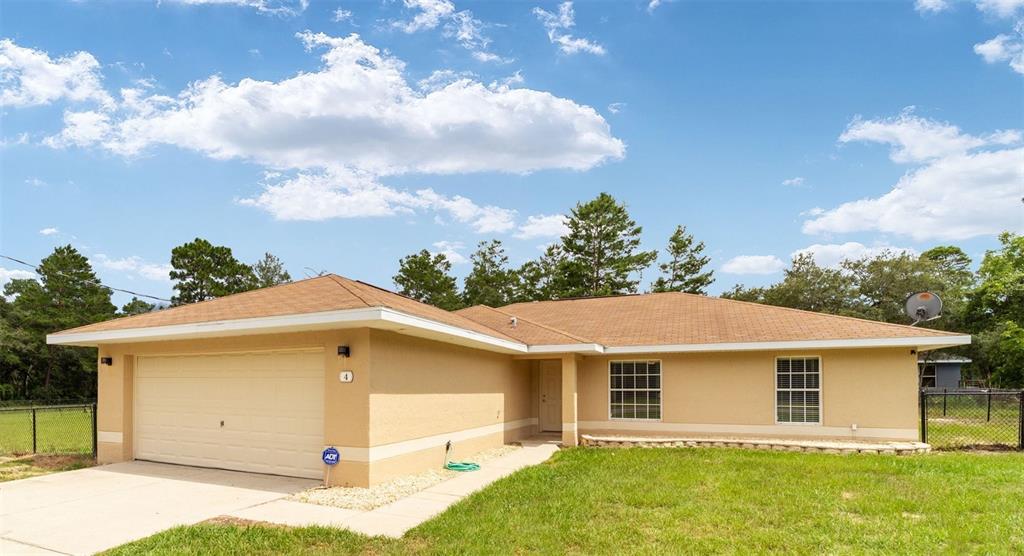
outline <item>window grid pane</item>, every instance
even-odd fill
[[[661,380],[660,361],[613,361],[610,365],[610,416],[614,419],[633,419],[656,420],[661,418],[661,398],[660,394]]]
[[[776,359],[776,418],[779,423],[820,423],[820,359],[816,357],[790,357]]]

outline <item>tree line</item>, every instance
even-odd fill
[[[659,252],[640,250],[642,228],[630,216],[625,205],[605,192],[594,199],[574,206],[566,220],[567,231],[560,241],[549,246],[538,260],[527,261],[516,269],[511,266],[501,241],[496,239],[480,242],[471,257],[472,266],[460,292],[455,277],[451,275],[451,261],[442,253],[433,253],[425,249],[400,259],[398,272],[393,279],[401,294],[449,310],[480,304],[497,307],[517,302],[638,293],[644,271],[657,260]],[[704,254],[705,244],[694,239],[684,226],[678,226],[668,241],[665,261],[657,265],[661,275],[649,286],[652,292],[678,291],[704,295],[714,280],[713,271],[706,268],[711,259]]]
[[[907,324],[902,304],[909,293],[928,290],[939,294],[946,303],[942,318],[921,325],[973,334],[973,345],[955,350],[972,358],[971,373],[1001,387],[1024,387],[1024,236],[1005,232],[999,236],[1000,247],[985,254],[976,272],[969,256],[956,246],[937,246],[919,255],[890,251],[843,262],[836,268],[819,265],[809,253],[795,256],[779,282],[763,287],[736,286],[722,294],[724,298]],[[604,192],[593,200],[576,204],[566,219],[567,232],[538,258],[513,268],[499,239],[481,242],[471,258],[472,267],[459,289],[447,257],[424,249],[401,259],[394,281],[401,294],[450,310],[478,304],[497,307],[514,302],[639,293],[644,272],[654,266],[658,274],[645,288],[654,292],[679,291],[705,295],[715,278],[703,242],[697,240],[680,224],[670,237],[660,262],[658,252],[640,249],[642,229],[630,216],[626,206]],[[0,298],[0,399],[79,399],[96,397],[96,349],[45,345],[45,334],[110,319],[162,309],[168,305],[134,297],[119,309],[111,302],[111,290],[100,282],[87,258],[70,245],[58,247],[36,267],[37,279],[10,280]],[[230,248],[199,238],[172,249],[170,259],[174,294],[168,304],[182,305],[291,281],[280,259],[269,253],[251,265],[237,259]]]
[[[111,302],[112,290],[101,283],[87,258],[71,245],[58,247],[35,268],[37,279],[14,279],[7,284],[0,299],[0,399],[72,400],[94,398],[96,394],[96,349],[47,345],[44,338],[49,333],[125,316],[163,309],[167,304],[150,302],[134,297],[119,309]],[[280,260],[270,253],[251,265],[238,261],[228,247],[214,245],[204,239],[197,239],[172,249],[170,278],[174,281],[174,294],[169,305],[192,303],[263,287],[289,282],[291,278]]]

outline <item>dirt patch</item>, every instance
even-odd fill
[[[264,521],[251,520],[230,516],[222,515],[206,520],[200,523],[206,524],[245,527],[289,528],[288,526]]]
[[[74,455],[46,455],[38,454],[12,459],[0,462],[0,482],[23,479],[55,472],[67,471],[94,466],[96,461],[90,456]]]

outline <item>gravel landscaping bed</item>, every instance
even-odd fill
[[[360,510],[372,510],[413,494],[461,474],[462,473],[443,469],[436,469],[413,475],[402,477],[367,488],[355,487],[316,487],[294,494],[290,498],[297,501],[321,505]],[[508,445],[481,452],[468,459],[485,467],[486,461],[512,453],[521,447],[513,445]]]

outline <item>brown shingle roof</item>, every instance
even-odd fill
[[[319,277],[134,316],[110,320],[60,332],[56,334],[111,331],[243,319],[382,307],[500,339],[531,345],[554,345],[594,343],[610,346],[631,346],[930,337],[956,334],[939,331],[682,293],[666,293],[522,303],[496,308],[477,306],[455,312],[446,311],[369,284],[335,275]],[[510,324],[513,316],[519,321],[515,327]]]
[[[607,346],[621,346],[765,342],[784,341],[929,337],[957,334],[914,327],[683,293],[657,293],[652,294],[520,303],[499,308],[505,313]]]
[[[502,333],[528,345],[538,345],[594,343],[590,340],[569,334],[541,324],[536,323],[521,317],[516,317],[517,322],[513,327],[512,320],[515,315],[484,305],[475,305],[455,312],[458,314]]]
[[[406,297],[375,286],[332,274],[171,308],[97,323],[59,332],[63,333],[95,332],[253,318],[312,313],[339,310],[383,307],[506,340],[513,339],[493,329],[459,315]]]

